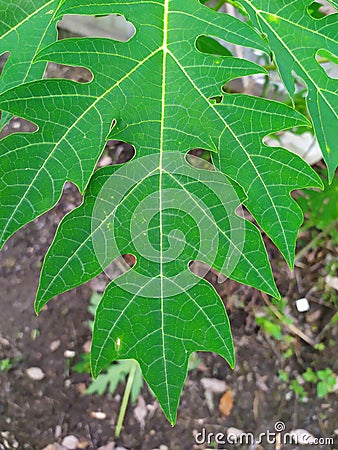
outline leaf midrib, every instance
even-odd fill
[[[163,232],[162,234],[163,226],[162,195],[163,171],[164,136],[165,124],[166,85],[167,66],[168,44],[168,17],[170,0],[165,0],[163,19],[163,37],[162,50],[163,54],[162,65],[162,99],[161,112],[160,135],[159,176],[159,215],[160,237],[160,284],[161,306],[161,328],[162,352],[166,394],[170,418],[172,425],[175,421],[172,415],[171,408],[169,407],[170,403],[170,397],[168,377],[165,339],[164,319],[165,321],[164,312],[164,302],[163,269]]]

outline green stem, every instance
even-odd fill
[[[267,96],[268,91],[270,83],[269,78],[269,77],[267,74],[265,77],[265,81],[263,87],[261,96],[262,98],[266,98]]]
[[[135,362],[134,362],[129,375],[126,387],[124,393],[119,414],[115,432],[115,436],[118,438],[120,435],[125,415],[130,395],[131,389],[133,384],[136,371],[137,367],[137,363]]]
[[[269,64],[266,64],[262,67],[264,68],[268,71],[276,71],[277,69],[276,65],[273,63]],[[320,64],[322,64],[330,62],[327,58],[320,58],[316,61]]]
[[[226,0],[219,0],[216,4],[216,5],[212,7],[213,10],[218,11],[224,4]]]

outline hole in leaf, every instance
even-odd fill
[[[197,276],[206,280],[210,283],[217,289],[218,285],[224,283],[228,278],[224,275],[206,264],[201,261],[196,260],[189,263],[189,270]]]
[[[308,10],[308,14],[313,18],[318,20],[328,15],[336,13],[335,9],[330,5],[326,2],[325,3],[325,4],[314,1],[309,5]]]
[[[322,6],[323,6],[322,4],[315,1],[308,6],[308,12],[311,17],[315,19],[320,19],[325,16],[321,10]]]
[[[332,53],[325,49],[321,49],[317,51],[316,56],[316,60],[325,71],[328,76],[332,79],[338,79],[338,57],[332,54]]]
[[[202,53],[223,56],[233,56],[230,50],[226,46],[224,42],[220,39],[211,36],[201,35],[196,40],[195,45],[198,51]]]
[[[215,170],[215,168],[212,162],[211,152],[207,150],[196,148],[197,149],[193,149],[187,153],[186,157],[186,161],[192,166],[196,168],[213,171]]]
[[[9,57],[10,53],[11,52],[6,52],[0,55],[0,75]]]
[[[299,127],[295,132],[291,131],[287,131],[268,136],[263,139],[264,144],[271,147],[282,147],[302,157],[307,162],[312,165],[316,163],[322,159],[322,154],[317,141],[313,134],[304,127]]]
[[[232,94],[243,93],[256,96],[260,96],[261,94],[262,88],[259,86],[254,77],[249,75],[249,76],[234,79],[225,84],[222,88],[222,91],[228,94]]]
[[[100,16],[69,15],[65,15],[58,25],[60,39],[66,38],[72,36],[99,37],[104,37],[113,39],[121,42],[125,42],[131,39],[135,35],[136,30],[132,23],[127,21],[124,16],[113,14]]]
[[[107,276],[112,280],[116,279],[116,278],[130,270],[135,264],[136,260],[135,256],[130,254],[125,254],[127,255],[120,256],[113,261],[104,271]]]
[[[106,157],[106,164],[101,164],[104,165],[117,164],[121,164],[126,162],[132,159],[135,155],[135,147],[130,144],[121,141],[115,140],[108,140],[101,160]]]
[[[218,0],[199,0],[201,4],[214,10],[220,13],[226,13],[234,16],[238,18],[243,19],[247,16],[245,9],[238,3],[237,2],[236,7],[232,4],[235,3],[231,0],[229,1],[225,0],[222,5]]]
[[[209,99],[212,104],[218,104],[222,103],[223,99],[223,96],[219,95],[219,96],[210,97]]]
[[[62,78],[71,80],[75,81],[79,83],[88,83],[93,80],[93,76],[92,72],[88,69],[83,67],[71,66],[64,65],[51,62],[48,62],[44,78]]]
[[[1,139],[11,134],[16,133],[31,133],[37,131],[38,128],[34,123],[19,117],[15,117],[8,123],[7,123],[0,133],[0,139]]]

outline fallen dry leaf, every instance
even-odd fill
[[[222,416],[226,417],[230,415],[233,407],[234,399],[233,394],[231,390],[227,390],[222,396],[219,403],[219,410]]]
[[[80,440],[80,442],[78,444],[77,448],[80,449],[85,449],[89,446],[89,442],[86,440]]]
[[[76,389],[80,394],[84,395],[86,391],[87,388],[86,383],[81,382],[76,384]]]

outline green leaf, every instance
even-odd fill
[[[320,7],[321,9],[323,5],[322,4],[317,2],[313,2],[309,7],[308,10],[311,16],[317,19],[319,19],[325,16],[320,10]]]
[[[62,2],[59,0],[32,0],[28,1],[24,0],[19,0],[11,2],[0,0],[0,55],[4,52],[10,52],[9,58],[0,76],[0,92],[3,92],[26,81],[30,81],[42,78],[46,66],[46,62],[40,62],[33,64],[34,59],[40,50],[53,42],[57,40],[57,31],[56,27],[58,12]],[[4,113],[1,118],[0,123],[0,130],[7,122],[12,115]]]
[[[101,5],[79,5],[79,1],[69,0],[62,4],[58,13],[104,14],[108,12],[122,14],[135,25],[136,35],[127,43],[117,43],[109,39],[71,39],[58,42],[41,51],[35,59],[86,67],[92,71],[95,79],[86,85],[64,80],[43,80],[21,85],[0,95],[0,108],[35,122],[39,128],[37,133],[12,135],[2,140],[0,151],[1,164],[0,189],[4,206],[1,225],[3,241],[23,225],[51,208],[59,198],[65,181],[73,181],[82,192],[88,187],[83,204],[62,221],[44,264],[36,304],[38,312],[50,298],[94,277],[104,269],[109,272],[109,265],[119,254],[130,253],[136,256],[136,265],[108,286],[98,307],[95,320],[91,361],[94,376],[113,359],[137,359],[146,380],[156,395],[168,419],[174,424],[180,395],[187,370],[189,355],[195,351],[216,351],[234,366],[234,353],[229,323],[223,303],[212,286],[189,270],[190,261],[201,261],[228,276],[279,297],[259,231],[255,226],[235,214],[237,207],[243,202],[280,249],[291,266],[297,232],[302,219],[301,210],[288,194],[297,187],[321,186],[321,181],[311,168],[298,157],[281,148],[269,148],[263,144],[263,138],[271,133],[307,123],[304,117],[285,105],[244,95],[224,94],[221,88],[229,80],[265,71],[253,63],[235,58],[202,54],[196,47],[196,38],[203,35],[267,51],[266,43],[247,25],[232,17],[214,12],[194,0],[183,2],[178,0],[111,2]],[[89,182],[106,139],[121,139],[136,146],[136,157],[122,167],[110,167],[97,171]],[[215,164],[221,171],[196,169],[187,163],[184,155],[196,146],[213,152]],[[214,96],[223,96],[219,104],[213,100]]]
[[[282,327],[278,324],[275,323],[264,317],[255,317],[256,321],[258,325],[262,327],[266,332],[274,338],[278,340],[282,340],[283,336]]]
[[[331,181],[338,164],[337,137],[337,119],[338,97],[337,93],[338,81],[329,77],[316,59],[316,53],[324,49],[338,56],[337,25],[337,13],[327,16],[319,20],[311,17],[307,9],[313,2],[312,0],[241,0],[254,23],[267,37],[280,75],[291,97],[293,96],[295,88],[292,71],[302,78],[308,88],[307,105],[312,120],[316,135],[328,168],[329,177]],[[332,1],[333,6],[337,7],[337,1]]]
[[[113,359],[133,358],[139,361],[144,377],[158,398],[168,418],[174,422],[180,393],[186,374],[189,355],[196,350],[215,350],[233,366],[234,360],[230,330],[224,306],[215,291],[208,283],[192,274],[188,268],[189,261],[200,260],[236,280],[251,284],[278,297],[259,232],[252,224],[235,215],[236,208],[244,197],[240,189],[231,183],[219,172],[196,169],[188,165],[183,155],[170,153],[165,155],[153,155],[133,160],[121,167],[107,167],[96,172],[90,184],[83,204],[64,218],[45,260],[35,308],[39,311],[50,298],[94,277],[110,264],[118,255],[129,253],[137,256],[137,265],[108,286],[97,310],[93,335],[92,368],[94,376]]]
[[[93,380],[90,385],[86,391],[86,394],[94,394],[103,395],[107,390],[110,394],[114,394],[119,383],[124,382],[129,374],[133,365],[137,364],[135,361],[129,360],[123,360],[109,366],[106,372],[99,375],[96,380]],[[139,395],[143,385],[142,376],[141,372],[138,365],[137,368],[131,392],[131,400],[134,404]]]
[[[303,373],[302,376],[306,382],[316,383],[318,379],[317,375],[313,371],[311,368],[307,368],[306,372]]]
[[[168,94],[168,101],[163,106],[166,116],[174,115],[165,123],[166,137],[163,147],[185,151],[193,146],[213,147],[223,124],[222,120],[214,110],[209,108],[208,92],[196,96],[197,87],[188,80],[181,68],[191,71],[201,85],[206,85],[204,77],[210,77],[210,85],[206,90],[219,92],[223,83],[234,77],[256,73],[263,70],[252,63],[236,59],[222,60],[218,57],[205,56],[196,51],[194,43],[199,34],[194,28],[198,27],[204,35],[221,35],[233,42],[265,49],[265,44],[252,29],[236,19],[212,11],[193,0],[184,8],[179,4],[177,9],[173,1],[170,22],[173,31],[169,36],[168,29],[163,30],[163,17],[164,11],[162,2],[119,5],[113,0],[104,5],[79,5],[75,0],[68,0],[58,11],[58,18],[65,14],[101,14],[115,12],[132,16],[139,31],[130,43],[117,43],[109,39],[72,39],[58,42],[34,60],[46,59],[58,61],[62,64],[83,65],[91,69],[95,76],[93,83],[79,85],[72,81],[46,80],[27,84],[8,91],[0,96],[0,108],[30,120],[38,125],[39,133],[11,135],[2,140],[0,148],[1,173],[0,188],[3,192],[4,199],[1,229],[0,245],[17,230],[55,205],[59,198],[65,181],[72,181],[83,193],[106,141],[113,120],[118,119],[114,135],[139,144],[139,154],[146,154],[160,148],[158,137],[160,132],[162,109],[162,76],[168,73],[164,87],[168,88],[174,81],[180,89]],[[176,108],[184,119],[186,110],[191,110],[192,121],[177,126],[182,128],[176,136]],[[165,53],[166,59],[165,74],[162,69],[163,43],[164,38],[169,51]],[[142,104],[147,117],[141,118],[136,110],[134,117],[130,117],[131,111],[139,109]],[[208,130],[201,135],[200,117],[208,124]],[[130,90],[127,98],[122,92]],[[153,18],[149,22],[149,10]],[[192,108],[191,100],[195,96]]]
[[[2,243],[19,228],[54,206],[59,198],[65,180],[72,181],[83,193],[103,147],[113,119],[118,121],[109,138],[124,140],[138,145],[138,155],[149,154],[156,149],[186,151],[191,148],[200,147],[220,152],[218,164],[224,172],[239,182],[249,195],[247,206],[258,222],[279,248],[292,267],[297,232],[302,220],[302,214],[288,194],[293,189],[308,186],[320,186],[318,179],[300,159],[281,149],[271,150],[260,142],[267,134],[307,122],[303,117],[283,105],[247,96],[223,94],[224,103],[215,105],[210,98],[221,93],[221,85],[231,79],[263,71],[257,65],[244,60],[203,55],[196,51],[195,41],[199,34],[221,37],[235,43],[265,49],[265,44],[249,27],[233,17],[214,12],[192,0],[184,6],[170,3],[171,10],[163,11],[163,5],[142,4],[142,9],[133,4],[115,6],[114,12],[131,15],[139,32],[128,44],[115,43],[107,39],[73,39],[61,41],[46,49],[39,57],[63,64],[80,65],[90,68],[96,77],[92,83],[81,85],[68,81],[47,80],[26,85],[8,91],[0,97],[0,107],[34,122],[39,126],[40,133],[10,136],[3,140],[0,152],[4,171],[2,175],[5,203],[2,228]],[[93,13],[93,7],[72,7],[69,1],[65,11],[61,8],[60,13]],[[165,12],[168,20],[164,31],[157,24]],[[270,169],[271,164],[280,175],[278,187]],[[95,7],[95,13],[107,13],[107,7]],[[153,11],[153,24],[148,21],[148,7]],[[141,104],[145,110],[145,117],[141,119],[138,112]],[[114,67],[113,73],[107,72],[106,67]],[[258,192],[261,200],[258,204],[255,199]],[[35,152],[40,158],[30,158]],[[251,123],[256,124],[253,134]],[[188,109],[190,117],[185,121]]]
[[[333,6],[338,10],[338,2],[335,0],[327,0],[328,2],[329,3]]]
[[[321,230],[323,230],[338,219],[338,205],[337,201],[338,195],[338,177],[335,177],[331,185],[324,180],[324,191],[309,191],[304,194],[305,195],[297,199],[305,215],[307,212],[309,216],[306,222],[305,228],[315,227]]]

